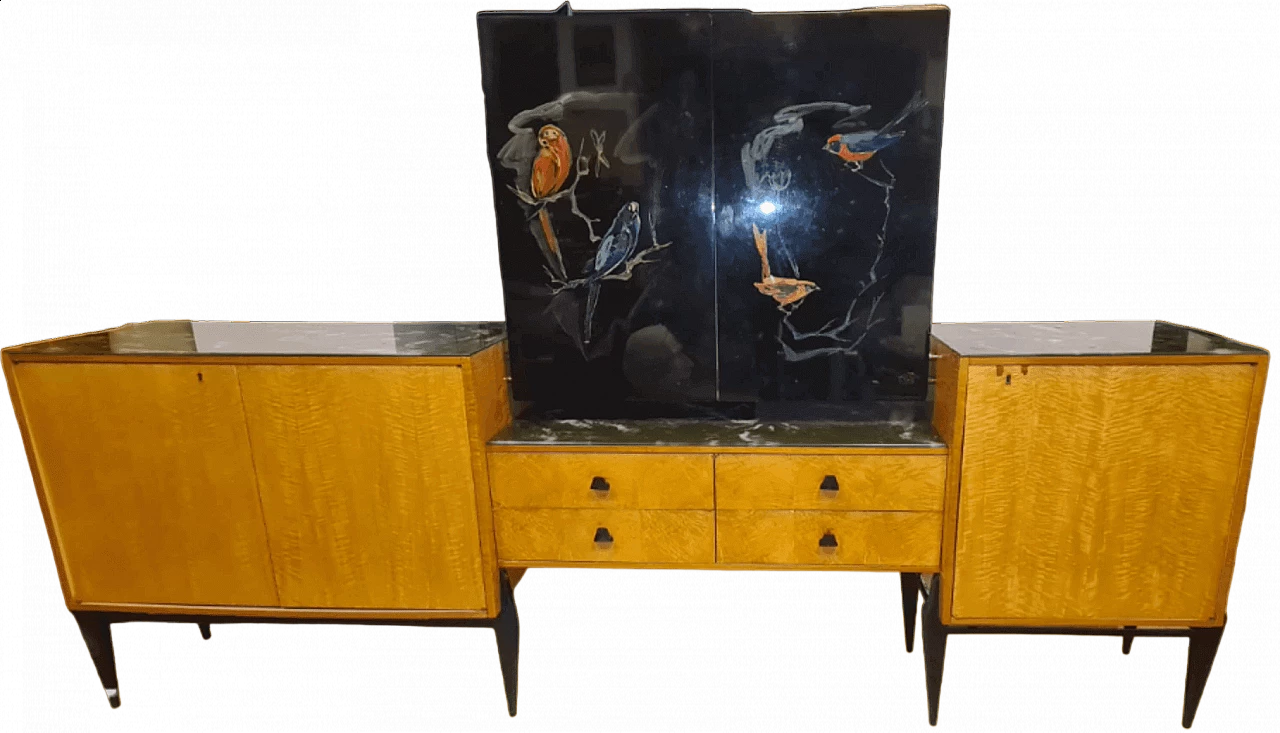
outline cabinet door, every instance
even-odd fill
[[[472,610],[485,608],[478,528],[460,367],[324,366],[241,366],[240,375],[263,508],[281,603],[287,607]]]
[[[228,366],[21,363],[14,366],[15,382],[70,597],[79,602],[272,606],[277,603],[235,368]]]
[[[1254,373],[1252,364],[1216,365],[1088,366],[1030,366],[1024,375],[1020,367],[971,366],[969,370],[956,547],[952,616],[958,620],[1091,625],[1126,622],[1204,622],[1212,619],[1228,541],[1231,510],[1239,474]]]

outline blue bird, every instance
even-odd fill
[[[584,324],[583,343],[590,344],[594,313],[598,300],[602,279],[615,271],[633,255],[638,243],[641,225],[639,214],[639,203],[632,201],[623,206],[617,214],[611,226],[601,240],[593,262],[588,263],[586,279],[588,284],[588,292]]]
[[[824,149],[844,161],[859,166],[879,151],[895,143],[904,135],[904,131],[894,129],[913,113],[928,105],[918,92],[899,114],[878,130],[860,130],[834,134],[827,139]]]

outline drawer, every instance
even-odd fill
[[[724,509],[849,511],[853,510],[942,511],[946,466],[946,455],[874,455],[821,455],[799,456],[769,455],[721,455],[716,457],[715,476],[718,507]]]
[[[717,561],[723,563],[786,565],[822,565],[855,566],[891,570],[936,571],[939,565],[941,537],[941,514],[934,512],[848,512],[719,510],[717,514]]]
[[[495,528],[499,559],[505,561],[558,562],[607,562],[662,564],[712,564],[715,560],[715,515],[713,511],[632,510],[628,509],[497,509],[495,513]]]
[[[714,509],[713,458],[709,455],[601,453],[493,452],[488,455],[492,499],[495,506],[541,508],[691,509]]]

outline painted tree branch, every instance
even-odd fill
[[[887,242],[887,229],[892,207],[891,195],[896,183],[896,177],[878,157],[877,159],[889,180],[879,180],[863,172],[860,162],[852,171],[884,191],[884,213],[876,238],[875,254],[866,276],[859,283],[842,320],[832,319],[815,331],[800,331],[789,319],[805,301],[778,308],[784,314],[778,327],[777,340],[782,347],[785,360],[795,362],[836,353],[854,353],[874,327],[886,320],[874,316],[885,293],[879,293],[873,298],[865,319],[856,318],[857,307],[864,295],[881,280],[878,271]],[[798,350],[793,345],[811,339],[825,339],[835,343],[829,346]],[[860,321],[864,324],[856,337],[850,333]],[[790,344],[783,336],[790,335]]]

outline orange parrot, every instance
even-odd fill
[[[548,124],[539,129],[538,136],[539,153],[533,164],[530,181],[530,189],[534,199],[542,199],[552,195],[559,191],[568,177],[571,161],[571,152],[566,136],[560,128],[552,124]],[[548,251],[548,255],[559,274],[563,275],[564,270],[557,239],[551,224],[550,217],[544,207],[537,212]]]
[[[753,224],[753,235],[756,247],[762,262],[762,281],[754,284],[755,288],[763,294],[771,297],[782,307],[798,302],[819,288],[813,281],[772,276],[767,254],[767,230],[760,230]]]

